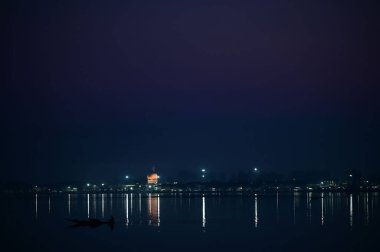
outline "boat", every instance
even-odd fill
[[[115,222],[113,216],[111,216],[109,220],[105,220],[107,221],[91,218],[90,218],[86,220],[70,219],[65,219],[68,221],[72,223],[71,227],[85,227],[96,228],[102,225],[106,224],[110,226],[112,230]]]

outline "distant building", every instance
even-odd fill
[[[147,177],[147,184],[150,185],[157,185],[159,177],[155,170],[155,167],[152,168],[152,173],[148,174]]]

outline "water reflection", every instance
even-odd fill
[[[70,217],[71,213],[71,196],[72,195],[68,194],[68,214]]]
[[[279,220],[279,194],[277,191],[276,196],[276,216],[277,218],[276,219],[278,224]]]
[[[371,213],[373,216],[374,212],[374,202],[376,198],[375,197],[375,193],[374,193],[371,198]]]
[[[104,218],[104,209],[105,211],[104,206],[104,197],[105,197],[104,193],[101,194],[101,198],[102,212],[102,218]]]
[[[90,218],[90,197],[88,193],[87,196],[87,218]]]
[[[35,194],[35,218],[38,219],[38,194]]]
[[[151,208],[152,202],[151,197],[151,193],[149,193],[148,196],[148,220],[150,220],[151,212]]]
[[[129,206],[128,201],[129,203],[128,194],[126,194],[125,197],[125,209],[126,213],[125,211],[126,215],[126,226],[130,225],[129,224]]]
[[[205,197],[203,194],[202,199],[202,228],[205,228],[206,226],[206,206],[205,201]]]
[[[182,193],[180,193],[180,207],[182,210]]]
[[[131,197],[130,201],[131,207],[130,209],[131,213],[130,212],[131,216],[133,213],[133,193],[131,193],[130,197]]]
[[[380,251],[376,235],[380,222],[380,203],[379,195],[372,192],[345,193],[333,193],[312,190],[295,194],[289,192],[242,193],[243,196],[230,192],[215,194],[199,192],[183,192],[181,205],[181,194],[177,192],[177,211],[175,211],[174,193],[160,192],[160,194],[153,192],[120,192],[92,194],[69,193],[33,193],[25,195],[4,196],[1,208],[4,218],[2,237],[4,241],[9,241],[16,246],[14,251],[38,251],[38,247],[48,248],[52,251],[57,251],[104,250],[111,246],[116,250],[143,251],[155,250],[162,251],[183,246],[186,251],[230,251],[237,248],[249,248],[261,251],[351,251],[356,249],[362,251]],[[112,214],[115,219],[115,228],[112,232],[107,226]],[[87,220],[94,218],[96,205],[98,220]],[[71,224],[75,225],[79,229],[66,228]],[[18,242],[21,237],[25,242]],[[260,202],[260,217],[258,207]]]
[[[139,213],[141,219],[141,193],[139,193]]]
[[[154,195],[153,197],[151,193],[149,193],[148,196],[148,225],[153,226],[159,227],[160,225],[160,199],[159,195]]]
[[[350,198],[349,209],[349,221],[351,228],[353,225],[353,196],[354,195],[350,194]]]
[[[311,224],[312,214],[311,210],[312,208],[312,200],[311,202],[312,196],[312,192],[308,192],[307,195],[307,215],[309,224]]]
[[[255,202],[254,206],[255,214],[254,222],[255,224],[255,228],[259,227],[258,226],[258,211],[257,198],[257,194],[255,194]]]
[[[321,196],[321,224],[323,227],[324,223],[324,193],[322,193]]]
[[[293,224],[296,224],[296,193],[293,193]]]
[[[160,224],[160,195],[157,196],[157,202],[158,200],[157,205],[158,203],[157,208],[157,223],[158,221],[157,225],[159,228]]]
[[[96,201],[97,197],[96,196],[98,195],[94,194],[93,195],[93,210],[95,218],[96,218],[97,214],[97,206]]]
[[[331,216],[335,215],[334,214],[334,194],[330,192],[329,194],[330,198],[330,207],[331,211],[329,212],[331,212]]]
[[[110,197],[110,210],[112,214],[113,211],[113,195],[111,192]]]
[[[369,223],[369,198],[368,191],[365,195],[365,213],[366,225],[370,224]]]
[[[253,220],[254,227],[258,229],[258,199],[260,195],[260,222],[270,225],[271,222],[279,224],[280,222],[300,225],[304,224],[326,226],[330,225],[339,221],[346,223],[347,227],[370,225],[372,221],[376,221],[375,217],[378,212],[378,199],[376,193],[360,193],[356,194],[334,193],[322,193],[309,191],[304,194],[296,192],[289,195],[277,193],[269,196],[254,193],[253,198],[253,206],[245,200],[253,197],[224,197],[219,194],[211,195],[203,194],[199,195],[201,205],[192,202],[192,198],[198,198],[197,194],[184,195],[177,193],[176,197],[181,197],[175,200],[175,194],[138,193],[138,195],[132,193],[114,194],[85,194],[79,197],[74,193],[64,195],[63,200],[54,201],[56,208],[60,206],[68,216],[75,218],[89,218],[105,219],[112,215],[117,219],[125,219],[125,226],[146,225],[160,227],[162,223],[180,220],[201,219],[201,225],[203,232],[211,225],[206,219],[206,197],[208,197],[207,207],[208,215],[221,222],[225,222],[224,216],[228,216],[228,220],[236,220],[244,218]],[[51,206],[54,195],[33,194],[33,201],[34,219],[40,219],[44,214],[53,216]],[[161,203],[165,208],[165,218],[161,221]],[[82,204],[73,204],[80,200]],[[197,213],[201,210],[201,218]],[[280,209],[280,196],[281,198],[281,212]],[[182,200],[184,204],[181,208]],[[237,211],[232,209],[242,209]],[[189,204],[188,208],[186,200]]]

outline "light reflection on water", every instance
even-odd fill
[[[258,203],[257,194],[255,194],[255,228],[259,227],[258,226]]]
[[[70,193],[67,195],[68,199],[68,215],[71,216],[71,194]],[[50,201],[50,196],[49,198],[49,203]]]
[[[321,224],[323,227],[324,223],[324,193],[322,193],[321,196]]]
[[[35,194],[35,217],[37,220],[38,216],[38,194]]]
[[[94,216],[96,219],[97,215],[97,204],[96,200],[97,200],[96,194],[93,194],[93,206]]]
[[[126,219],[126,226],[130,225],[129,224],[129,203],[128,194],[125,194],[125,203]]]
[[[148,216],[147,214],[148,220],[148,225],[151,226],[159,227],[160,225],[160,198],[159,194],[153,194],[149,193],[148,198]]]
[[[351,228],[353,225],[353,196],[354,195],[350,194],[350,207],[349,209],[350,223]]]
[[[289,193],[224,195],[218,194],[152,193],[75,194],[39,194],[25,195],[19,198],[10,196],[1,202],[5,202],[0,209],[2,215],[13,217],[4,219],[0,229],[5,240],[20,248],[11,251],[40,251],[39,244],[46,243],[46,251],[80,251],[84,248],[95,251],[107,251],[110,241],[116,249],[133,251],[149,251],[153,242],[157,247],[157,251],[170,251],[170,247],[178,247],[187,244],[183,251],[233,251],[237,244],[250,248],[253,240],[256,251],[379,251],[378,230],[380,226],[379,193],[337,193],[301,192]],[[86,227],[71,229],[66,219],[107,218],[114,216],[116,222],[113,230],[102,224],[97,230]],[[80,244],[76,248],[71,244]],[[20,243],[20,239],[26,242]]]
[[[303,224],[314,225],[319,218],[319,225],[323,226],[338,220],[343,223],[344,216],[349,216],[346,222],[349,227],[362,224],[369,225],[377,212],[378,200],[378,193],[347,194],[343,193],[314,193],[310,192],[302,193],[297,192],[290,195],[283,195],[277,193],[273,195],[263,195],[257,194],[240,196],[224,197],[219,194],[213,195],[173,194],[173,195],[154,193],[138,193],[138,197],[131,193],[125,193],[124,197],[125,221],[126,226],[144,224],[155,227],[160,227],[162,221],[174,222],[177,216],[191,219],[197,215],[193,210],[200,204],[200,214],[199,219],[200,227],[205,230],[208,217],[212,218],[212,222],[222,222],[225,217],[220,214],[223,210],[230,211],[231,204],[237,204],[238,197],[243,212],[245,204],[249,205],[249,198],[253,199],[253,216],[255,229],[259,227],[259,218],[262,226],[274,219],[276,223],[286,222],[291,219],[293,225],[297,225],[299,221]],[[82,216],[81,211],[86,211],[86,218],[97,218],[97,209],[101,209],[101,218],[107,218],[112,215],[118,216],[121,194],[67,194],[66,216]],[[60,200],[54,195],[44,195],[34,194],[34,205],[35,217],[37,221],[43,211],[44,204],[47,200],[47,214],[57,214],[52,209],[52,204]],[[86,209],[81,209],[80,204],[73,204],[73,196],[75,201],[86,201]],[[285,216],[289,209],[289,196],[292,198],[291,215]],[[240,219],[228,211],[228,219]],[[162,201],[164,205],[164,219],[161,220]],[[187,204],[182,205],[183,197],[187,198]],[[272,207],[266,203],[272,201]],[[114,207],[114,197],[117,201]]]
[[[206,206],[205,201],[205,197],[203,194],[202,199],[202,226],[205,230],[206,224]]]
[[[103,193],[101,194],[101,198],[102,212],[102,218],[104,218],[104,198],[105,194]]]
[[[91,217],[90,216],[90,201],[89,197],[90,197],[88,193],[87,195],[87,218]]]

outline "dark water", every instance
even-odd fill
[[[380,251],[380,214],[378,193],[362,193],[358,194],[330,193],[319,194],[299,193],[288,195],[269,194],[224,196],[217,195],[161,194],[82,194],[1,196],[0,212],[2,217],[1,236],[2,251],[185,251]],[[83,227],[71,229],[65,218],[109,218],[112,214],[116,221],[113,231],[107,224],[96,228]]]

